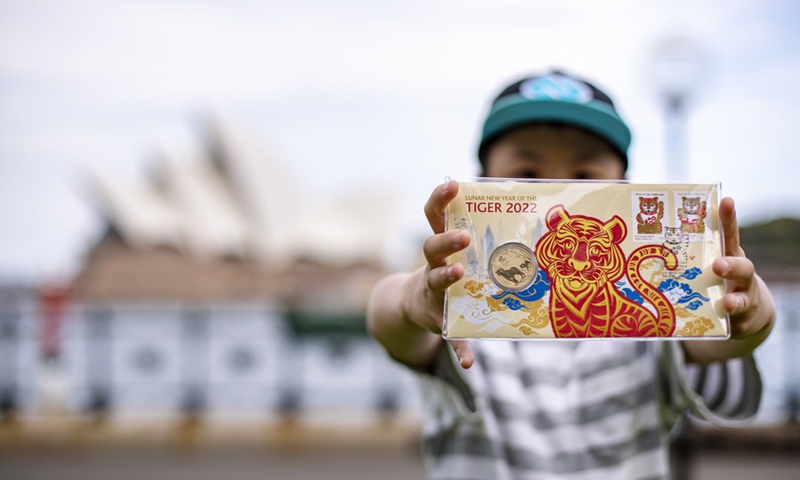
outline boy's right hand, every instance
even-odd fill
[[[471,240],[468,232],[461,230],[445,231],[445,209],[458,192],[458,183],[450,180],[433,191],[425,206],[425,213],[434,234],[426,239],[423,245],[423,252],[427,262],[426,267],[418,272],[414,277],[411,297],[407,299],[406,311],[410,319],[425,329],[437,334],[442,334],[445,290],[464,276],[466,269],[459,263],[447,265],[446,258],[467,247]],[[467,340],[450,340],[449,342],[456,354],[462,367],[469,368],[473,362],[473,353]]]

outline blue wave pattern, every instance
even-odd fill
[[[690,303],[685,307],[695,311],[702,303],[695,304],[694,302],[708,302],[710,299],[698,293],[693,291],[689,285],[685,283],[680,283],[673,279],[668,279],[663,281],[662,281],[658,288],[662,293],[668,291],[677,291],[680,293],[679,304]]]
[[[627,298],[636,302],[640,304],[644,304],[644,298],[636,291],[632,288],[626,286],[625,288],[626,282],[620,281],[615,284],[618,290]]]
[[[508,297],[501,302],[510,309],[516,311],[522,309],[529,310],[529,308],[527,307],[518,300],[514,298]]]
[[[693,267],[685,271],[679,276],[676,278],[684,278],[689,280],[693,280],[694,279],[701,274],[702,274],[702,270],[698,267]]]
[[[495,299],[501,299],[506,298],[503,303],[507,305],[506,300],[515,300],[525,302],[533,302],[541,299],[550,288],[550,282],[545,273],[540,268],[537,272],[533,282],[527,289],[517,292],[511,292],[505,291],[499,294],[491,296]],[[508,307],[517,310],[517,309],[510,306]]]
[[[503,304],[512,310],[529,309],[521,302],[534,302],[541,299],[550,288],[550,282],[545,273],[539,269],[532,284],[525,290],[518,292],[511,292],[505,291],[491,297],[498,300],[503,299]],[[690,285],[671,279],[666,279],[659,284],[658,289],[663,293],[667,291],[677,292],[681,295],[677,302],[692,311],[696,310],[705,302],[711,301],[710,299],[693,290]],[[624,280],[616,283],[618,290],[626,297],[640,304],[644,304],[644,298],[636,291],[628,286]],[[701,273],[697,267],[686,271],[684,275],[690,275],[694,278]]]
[[[703,303],[699,300],[695,300],[686,305],[687,310],[688,309],[694,311],[698,309],[702,304]]]

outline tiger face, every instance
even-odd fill
[[[683,234],[680,227],[664,227],[665,243],[668,244],[680,245],[683,241]]]
[[[658,210],[658,197],[639,197],[639,209],[642,214],[649,215],[653,215],[657,214]]]
[[[593,291],[608,282],[614,282],[624,275],[624,254],[620,246],[627,233],[627,228],[620,217],[614,216],[608,222],[603,222],[598,219],[581,215],[570,215],[561,204],[550,209],[546,216],[546,222],[549,230],[537,243],[536,252],[541,268],[546,271],[551,280],[561,285],[561,287],[576,293],[589,290]]]
[[[688,197],[684,196],[682,199],[682,207],[685,214],[698,214],[700,209],[701,201],[701,197]]]

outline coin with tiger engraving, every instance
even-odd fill
[[[489,259],[489,275],[493,282],[499,287],[506,291],[516,292],[524,290],[530,286],[534,279],[538,268],[537,262],[531,249],[522,243],[510,242],[499,246],[493,251]]]

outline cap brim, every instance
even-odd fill
[[[533,100],[522,97],[518,97],[514,99],[504,99],[495,104],[484,125],[482,144],[498,134],[515,126],[535,122],[554,122],[578,126],[596,134],[607,140],[623,157],[627,159],[627,150],[631,141],[631,132],[627,126],[612,108],[600,102],[595,101],[583,103],[541,99]]]

